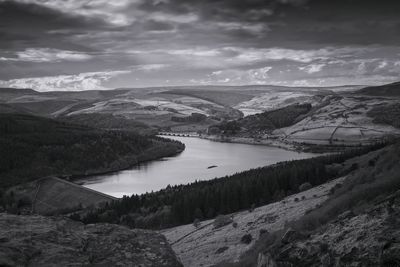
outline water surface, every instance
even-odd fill
[[[186,184],[198,180],[208,180],[217,177],[221,177],[249,169],[273,164],[281,161],[308,158],[316,155],[309,153],[301,153],[268,146],[216,142],[198,138],[188,137],[173,137],[172,139],[178,140],[186,144],[186,149],[180,154],[176,156],[163,158],[159,160],[143,163],[130,169],[111,174],[90,177],[83,180],[79,181],[83,186],[117,197],[121,197],[124,195],[139,194],[158,190],[164,188],[168,185]]]

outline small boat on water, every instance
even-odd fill
[[[208,166],[207,169],[210,169],[218,167],[215,165],[210,165],[212,166]]]

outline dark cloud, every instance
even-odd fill
[[[398,25],[400,10],[400,1],[389,0],[385,1],[365,0],[249,0],[194,0],[190,1],[178,0],[168,1],[145,1],[138,7],[147,12],[165,12],[171,14],[184,14],[193,13],[199,16],[198,24],[202,25],[221,22],[242,24],[247,27],[232,29],[221,29],[220,34],[225,35],[229,42],[236,40],[239,44],[244,40],[246,45],[253,40],[253,46],[265,46],[284,45],[291,47],[298,45],[306,45],[311,43],[322,44],[339,44],[343,45],[364,44],[398,44],[400,40]],[[252,24],[262,24],[272,30],[266,35],[266,31],[255,34],[250,28]],[[259,39],[264,37],[265,42]],[[264,36],[260,36],[263,32]]]
[[[145,22],[143,26],[144,30],[149,31],[169,31],[174,29],[174,27],[172,24],[168,23],[151,20],[149,20]]]
[[[390,0],[379,1],[373,0],[190,0],[125,0],[115,1],[93,0],[88,2],[79,0],[20,0],[8,1],[0,0],[0,80],[17,79],[27,77],[74,75],[85,73],[82,77],[103,77],[96,72],[113,73],[112,77],[122,75],[115,84],[107,79],[108,84],[118,86],[135,86],[129,83],[161,85],[163,79],[174,80],[178,84],[200,81],[212,83],[211,78],[233,83],[235,76],[242,77],[243,81],[270,82],[280,83],[277,79],[285,80],[323,78],[332,82],[328,77],[343,77],[346,73],[364,70],[355,74],[360,79],[369,75],[379,75],[381,80],[393,78],[400,69],[400,1]],[[146,65],[152,66],[165,66],[162,68],[133,68]],[[157,79],[152,79],[152,71],[157,72]]]
[[[14,1],[0,1],[0,34],[4,37],[0,43],[0,49],[20,49],[28,47],[43,47],[50,46],[58,48],[65,48],[78,47],[81,49],[86,45],[79,45],[71,43],[68,38],[71,34],[94,30],[101,30],[106,28],[107,26],[104,22],[98,19],[93,19],[82,16],[72,16],[61,11],[34,4],[13,2]]]

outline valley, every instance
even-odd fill
[[[163,136],[165,138],[176,140],[184,144],[186,148],[180,154],[155,160],[141,163],[126,170],[102,175],[85,177],[75,180],[75,182],[88,188],[110,195],[117,197],[129,196],[133,194],[143,194],[163,189],[169,186],[173,186],[191,183],[197,181],[211,180],[218,177],[222,177],[251,169],[275,164],[282,161],[294,160],[308,158],[319,155],[318,154],[299,152],[289,150],[275,147],[245,144],[214,142],[206,139],[193,137]]]
[[[47,92],[41,93],[31,90],[15,90],[9,89],[0,91],[0,105],[5,110],[50,117],[65,121],[98,128],[131,130],[150,135],[158,132],[185,133],[197,133],[203,138],[221,141],[255,143],[274,145],[295,149],[312,150],[315,146],[336,147],[357,146],[361,144],[372,143],[382,138],[400,134],[398,124],[382,119],[377,119],[373,111],[387,107],[395,107],[400,101],[398,94],[394,93],[399,85],[395,83],[384,87],[389,93],[385,95],[379,91],[380,87],[365,88],[361,86],[335,87],[322,88],[261,86],[219,86],[187,87],[127,88],[104,91],[64,92]],[[308,109],[297,114],[292,112],[291,119],[284,124],[276,124],[281,116],[286,116],[287,109],[298,105],[311,105]],[[232,125],[239,122],[234,131],[220,127],[228,122]],[[391,108],[386,111],[396,117],[396,108]],[[275,116],[274,122],[267,116]],[[374,90],[378,92],[374,97]]]
[[[340,177],[323,184],[287,197],[279,201],[258,208],[246,210],[210,220],[202,221],[197,224],[190,224],[167,229],[161,231],[167,238],[184,265],[191,266],[285,266],[285,264],[317,266],[329,266],[335,262],[340,266],[350,264],[384,266],[399,263],[399,243],[389,238],[400,234],[397,227],[400,196],[399,191],[399,145],[397,144],[350,159],[341,165],[345,169],[355,164],[359,167]]]
[[[0,89],[1,198],[0,205],[3,212],[31,216],[38,214],[49,216],[63,215],[67,224],[74,221],[98,227],[103,231],[119,231],[142,228],[155,230],[166,238],[169,244],[162,248],[177,267],[175,255],[184,266],[280,266],[287,263],[282,254],[287,248],[296,253],[288,259],[293,265],[309,259],[313,267],[328,259],[332,261],[351,253],[350,249],[336,246],[332,240],[325,240],[329,248],[329,258],[325,249],[316,252],[319,256],[297,257],[300,250],[310,242],[316,246],[320,242],[319,229],[329,227],[332,237],[345,234],[335,226],[326,226],[335,219],[352,226],[354,220],[368,227],[366,217],[379,221],[393,217],[385,215],[380,204],[398,188],[397,179],[398,138],[400,134],[398,115],[400,101],[396,84],[384,85],[385,90],[374,95],[374,89],[357,86],[324,88],[281,87],[273,86],[231,86],[144,88],[127,88],[104,91],[60,92],[41,93],[28,89]],[[101,223],[111,223],[113,230],[102,229]],[[380,262],[386,260],[377,255],[371,262]],[[351,215],[342,218],[340,214],[350,211]],[[397,260],[391,251],[389,255],[390,260]],[[357,245],[357,249],[366,250],[365,246]],[[378,187],[383,189],[379,192],[370,190]],[[15,244],[10,242],[6,245],[11,249]],[[366,260],[355,257],[353,262]],[[101,254],[95,258],[102,263]],[[373,243],[379,247],[384,243]],[[372,214],[371,209],[380,211]],[[78,226],[85,231],[86,226]],[[37,227],[50,227],[44,224]]]
[[[400,267],[400,1],[352,0],[214,0],[194,1],[170,0],[0,0],[0,267],[53,267],[57,266],[112,267]]]

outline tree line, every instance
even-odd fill
[[[191,223],[196,219],[209,219],[221,214],[227,214],[268,204],[274,202],[299,191],[299,186],[305,183],[309,183],[314,187],[338,176],[338,171],[327,166],[336,163],[341,163],[349,159],[383,147],[383,143],[372,145],[339,153],[308,159],[284,162],[269,166],[254,169],[221,178],[205,181],[198,181],[185,185],[169,186],[162,190],[141,195],[124,196],[121,200],[108,204],[100,208],[88,212],[82,216],[75,214],[71,217],[81,220],[86,223],[105,222],[125,224],[131,227],[158,229]]]
[[[163,138],[143,136],[133,132],[100,130],[96,129],[29,115],[9,114],[0,114],[0,188],[5,188],[46,176],[67,176],[82,175],[101,172],[114,171],[129,167],[141,160],[148,160],[170,155],[180,151],[185,147],[182,143]]]
[[[309,112],[312,108],[312,105],[308,103],[304,104],[295,104],[291,105],[281,108],[270,111],[266,111],[258,114],[250,115],[240,119],[229,121],[225,121],[218,124],[210,127],[209,132],[213,134],[217,134],[221,133],[226,134],[236,134],[244,130],[247,132],[270,131],[280,128],[286,127],[292,125],[297,121],[299,117],[303,116]]]

